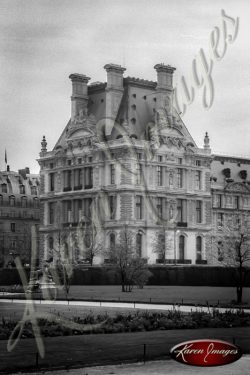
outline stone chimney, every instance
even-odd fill
[[[171,65],[158,64],[154,66],[154,68],[157,72],[157,90],[165,90],[172,91],[173,89],[173,74],[176,69],[176,68],[169,66]]]
[[[72,86],[71,107],[71,118],[72,122],[74,120],[76,116],[80,114],[80,112],[87,113],[88,97],[88,86],[87,86],[90,79],[90,78],[84,75],[75,73],[69,76],[69,77],[72,82]]]
[[[110,135],[115,122],[122,98],[124,89],[123,88],[123,74],[126,69],[119,65],[113,64],[105,64],[104,69],[106,70],[107,74],[106,98],[106,107],[105,132],[106,136]]]
[[[156,111],[164,109],[167,112],[169,125],[170,124],[172,124],[172,117],[173,95],[173,74],[176,69],[175,68],[170,66],[171,65],[166,65],[162,64],[157,64],[153,67],[157,72],[157,78],[156,97],[157,101],[156,102]]]

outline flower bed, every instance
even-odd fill
[[[113,318],[107,314],[101,315],[88,314],[84,316],[76,316],[71,319],[66,319],[63,315],[57,314],[48,316],[48,319],[38,319],[41,334],[45,337],[66,336],[88,334],[110,333],[133,332],[159,330],[184,329],[211,328],[225,327],[223,328],[250,326],[250,315],[241,310],[234,312],[229,310],[224,313],[220,313],[217,309],[213,309],[211,313],[207,313],[199,311],[195,311],[189,314],[180,312],[179,310],[170,311],[162,313],[156,312],[138,312],[126,314],[117,313]],[[3,317],[0,326],[0,339],[8,339],[11,333],[18,322],[11,320],[5,320]],[[26,322],[20,338],[32,338],[34,335],[31,323]]]

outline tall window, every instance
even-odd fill
[[[36,196],[33,200],[33,204],[34,208],[39,208],[39,201],[37,197]]]
[[[24,185],[20,185],[19,188],[20,195],[21,194],[25,194],[25,186]],[[6,190],[6,192],[7,192],[7,191]]]
[[[11,223],[10,226],[11,232],[15,232],[16,230],[16,224],[15,223]]]
[[[136,219],[140,219],[138,220],[142,219],[142,196],[136,196]]]
[[[91,198],[87,198],[83,200],[84,206],[84,216],[89,219],[91,216],[91,208],[92,200]]]
[[[64,191],[70,191],[72,189],[71,180],[71,171],[69,170],[65,171],[64,172]]]
[[[113,250],[115,249],[115,235],[116,234],[112,233],[110,235],[110,249]]]
[[[157,204],[156,206],[157,210],[157,214],[159,218],[162,218],[163,216],[163,199],[162,197],[158,197],[157,200]]]
[[[1,186],[2,193],[7,193],[7,184],[3,183]]]
[[[184,260],[185,258],[185,239],[184,235],[180,235],[179,240],[179,258],[180,260]]]
[[[177,171],[177,186],[178,188],[182,188],[183,186],[183,170],[180,168],[178,168]]]
[[[55,175],[54,173],[50,173],[49,176],[49,191],[52,191],[53,193],[55,186]]]
[[[74,190],[78,190],[82,189],[82,170],[80,169],[75,169],[74,172]]]
[[[9,203],[11,207],[15,206],[15,197],[14,196],[10,196],[9,199]]]
[[[201,259],[202,261],[202,240],[201,236],[197,236],[196,239],[196,260],[200,261]]]
[[[138,163],[137,164],[136,179],[136,184],[140,185],[142,182],[143,177],[142,168],[142,164]]]
[[[89,167],[85,168],[84,188],[87,189],[91,189],[93,186],[93,169],[92,167]]]
[[[240,203],[239,205],[240,200],[239,196],[236,196],[235,199],[235,208],[238,209],[240,208]]]
[[[72,202],[70,201],[63,201],[63,211],[64,215],[63,219],[64,223],[68,223],[72,222]]]
[[[218,214],[217,219],[217,226],[218,230],[222,230],[223,225],[224,221],[224,214],[222,213],[218,213],[217,216]]]
[[[200,190],[201,188],[201,171],[195,171],[195,189]]]
[[[187,218],[186,215],[186,200],[182,199],[177,199],[177,221],[180,222],[186,222]]]
[[[111,221],[113,219],[115,219],[115,214],[116,208],[115,201],[116,197],[114,196],[109,196],[109,203],[110,217]]]
[[[54,246],[54,244],[53,237],[50,237],[48,241],[50,251],[51,250],[52,250]]]
[[[4,196],[0,195],[0,206],[4,205],[3,204],[3,197]]]
[[[112,164],[110,166],[110,184],[115,184],[115,166],[116,165]]]
[[[142,235],[141,233],[137,233],[136,238],[136,248],[137,256],[140,257],[142,256]]]
[[[54,202],[50,202],[49,205],[49,224],[54,224],[55,218],[55,204]]]
[[[161,166],[157,166],[157,184],[158,186],[162,186],[163,184],[163,167]]]
[[[23,208],[27,208],[27,197],[23,196],[25,197],[21,197],[21,207]]]
[[[218,194],[220,195],[217,195],[218,203],[218,207],[221,208],[222,208],[222,194]]]
[[[196,221],[197,223],[201,223],[202,221],[202,201],[198,200],[196,202]]]

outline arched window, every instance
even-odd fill
[[[140,257],[142,256],[142,235],[141,233],[137,233],[136,238],[136,248],[137,256]]]
[[[180,235],[179,240],[179,258],[180,260],[184,260],[185,258],[185,239],[184,235]]]
[[[116,234],[112,233],[110,235],[110,249],[113,250],[115,249],[115,235]]]
[[[9,199],[9,204],[11,207],[15,206],[15,197],[14,196],[10,196]]]
[[[197,236],[196,239],[196,260],[198,261],[202,260],[202,240],[201,236]]]
[[[51,250],[52,250],[54,246],[54,242],[53,237],[50,237],[48,241],[50,251]]]
[[[27,208],[27,197],[23,196],[22,198],[21,196],[21,207],[26,208]]]

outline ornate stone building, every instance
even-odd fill
[[[39,225],[40,218],[39,205],[39,175],[30,174],[29,168],[26,168],[17,172],[11,171],[7,165],[7,171],[1,171],[0,174],[0,267],[8,267],[13,265],[14,256],[19,255],[23,264],[30,265],[31,249],[31,227],[35,225]]]
[[[80,225],[92,218],[98,225],[98,240],[104,249],[114,246],[118,239],[119,232],[126,226],[134,233],[138,254],[150,264],[163,263],[163,256],[156,251],[155,243],[160,237],[166,248],[164,262],[172,264],[206,264],[212,216],[211,181],[211,165],[212,159],[208,135],[205,135],[203,148],[198,147],[173,105],[173,75],[175,68],[168,65],[158,64],[154,67],[157,75],[157,82],[123,76],[126,69],[118,65],[108,64],[104,68],[107,73],[107,83],[96,82],[89,84],[90,77],[79,74],[71,74],[69,78],[72,82],[71,117],[52,151],[47,151],[47,143],[44,136],[39,161],[40,166],[42,223],[40,228],[41,240],[41,259],[71,256],[75,263],[84,261],[84,255],[72,241],[67,249],[60,248],[60,235],[66,230],[73,234]],[[96,264],[109,261],[104,250],[93,259]]]
[[[224,253],[223,244],[220,240],[221,235],[227,235],[227,233],[230,229],[230,225],[227,223],[231,223],[232,230],[238,228],[247,235],[250,236],[250,159],[228,156],[214,155],[211,167],[211,183],[212,205],[212,226],[211,237],[219,241],[213,241],[213,246],[211,246],[211,252],[208,252],[209,263],[219,265],[224,259],[226,255]],[[247,257],[250,259],[250,252]],[[243,264],[247,264],[245,260]]]

